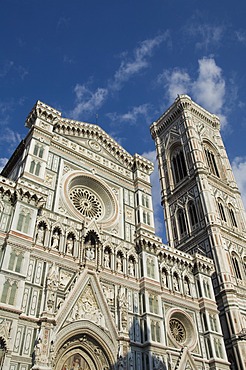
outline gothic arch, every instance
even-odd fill
[[[62,328],[60,332],[56,335],[56,340],[54,356],[54,370],[62,370],[66,362],[71,361],[77,357],[83,363],[83,369],[87,370],[110,369],[116,362],[115,352],[117,354],[117,342],[112,340],[106,333],[106,332],[93,323],[88,321],[83,320],[83,321],[74,322]]]

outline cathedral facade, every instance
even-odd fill
[[[219,133],[219,121],[185,96],[180,96],[167,112],[151,126],[151,133],[156,143],[169,245],[164,245],[155,232],[151,192],[150,176],[153,170],[153,164],[138,154],[131,155],[97,125],[63,118],[60,112],[38,100],[25,122],[29,131],[3,169],[0,179],[0,236],[1,244],[0,267],[0,368],[6,370],[162,370],[214,370],[245,369],[244,356],[245,301],[243,261],[245,240],[245,222],[242,203]],[[222,210],[230,223],[221,219]],[[221,206],[214,203],[218,196]]]

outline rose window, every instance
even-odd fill
[[[93,193],[86,189],[80,188],[72,188],[69,194],[70,199],[72,202],[75,208],[84,216],[92,219],[93,218],[97,219],[101,216],[102,212],[101,204],[100,203],[98,199]]]
[[[176,319],[171,319],[169,323],[171,333],[174,338],[177,342],[181,343],[185,342],[186,338],[186,332],[184,327],[180,321]]]

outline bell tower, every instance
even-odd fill
[[[168,241],[170,245],[185,252],[203,254],[213,259],[216,271],[213,281],[229,361],[231,362],[232,369],[246,369],[246,351],[245,347],[246,333],[246,307],[243,302],[246,298],[246,218],[241,196],[234,178],[232,171],[220,133],[220,121],[218,117],[210,113],[194,102],[186,95],[180,95],[166,112],[155,122],[151,126],[152,137],[155,141],[162,193],[162,202],[165,218]]]

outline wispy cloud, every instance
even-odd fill
[[[236,157],[232,162],[232,166],[233,172],[235,176],[239,189],[241,193],[245,209],[246,207],[246,175],[245,177],[246,171],[246,157]]]
[[[109,94],[113,94],[123,88],[124,84],[136,75],[149,66],[150,62],[150,58],[157,47],[166,40],[169,42],[170,36],[168,32],[166,32],[153,38],[142,41],[135,49],[132,57],[128,57],[128,53],[122,53],[121,56],[122,59],[119,67],[114,74],[114,76],[106,82],[105,87],[100,87],[94,90],[89,88],[91,81],[83,84],[77,84],[74,89],[76,97],[74,109],[69,113],[73,118],[78,119],[82,113],[86,112],[89,113],[96,113],[96,110],[100,108],[105,102]],[[126,113],[121,119],[125,120],[127,116],[132,123],[139,114],[143,114],[143,110],[147,107],[143,105],[142,107],[137,107],[131,112]],[[111,116],[113,119],[113,112]]]
[[[3,157],[5,158],[0,158],[0,172],[1,172],[8,160],[8,158]]]
[[[237,41],[245,45],[246,43],[246,31],[244,30],[238,30],[234,32],[236,33],[235,34]]]
[[[115,112],[106,114],[111,120],[113,122],[127,122],[131,124],[136,124],[139,119],[143,119],[148,122],[150,121],[149,114],[150,108],[151,108],[149,104],[141,104],[143,105],[136,106],[134,107],[126,113],[122,114],[119,114]]]
[[[0,139],[0,143],[4,143],[5,145],[14,146],[18,145],[22,138],[20,134],[18,132],[14,131],[8,127],[2,129]]]
[[[20,65],[16,65],[14,61],[10,60],[6,60],[0,67],[0,78],[4,78],[6,76],[11,72],[15,72],[22,80],[28,75],[28,70],[24,67]]]
[[[57,24],[57,29],[63,28],[67,28],[69,26],[71,19],[68,17],[62,16],[58,19]]]
[[[177,96],[177,94],[192,94],[193,99],[210,111],[220,117],[222,126],[225,126],[227,122],[225,115],[223,113],[225,100],[226,86],[225,80],[223,76],[222,70],[216,63],[213,57],[209,58],[203,58],[197,61],[199,65],[197,77],[198,78],[192,79],[188,72],[182,69],[177,68],[165,71],[158,77],[158,82],[164,82],[167,93],[167,97],[171,103]]]
[[[85,84],[81,85],[77,84],[74,89],[74,90],[76,97],[76,102],[75,107],[70,113],[70,114],[73,118],[78,119],[82,113],[92,113],[96,114],[98,109],[102,106],[107,97],[108,93],[108,90],[104,88],[98,88],[94,91],[90,90],[88,86]]]
[[[191,35],[193,35],[200,40],[196,42],[196,48],[208,51],[210,47],[218,46],[221,42],[224,34],[224,26],[216,26],[209,24],[200,24],[198,25],[192,26],[192,24],[189,28],[189,31]]]
[[[67,56],[69,55],[64,55],[63,58],[63,62],[66,64],[70,64],[70,65],[75,63],[75,60],[71,57]]]
[[[134,50],[133,57],[128,59],[128,55],[124,53],[119,69],[115,72],[113,80],[110,84],[111,90],[120,90],[123,86],[123,84],[129,80],[133,76],[137,74],[144,69],[148,67],[150,62],[149,59],[152,55],[155,48],[156,48],[162,43],[169,38],[169,33],[165,32],[164,34],[159,35],[154,38],[145,40],[140,43],[138,47]]]

